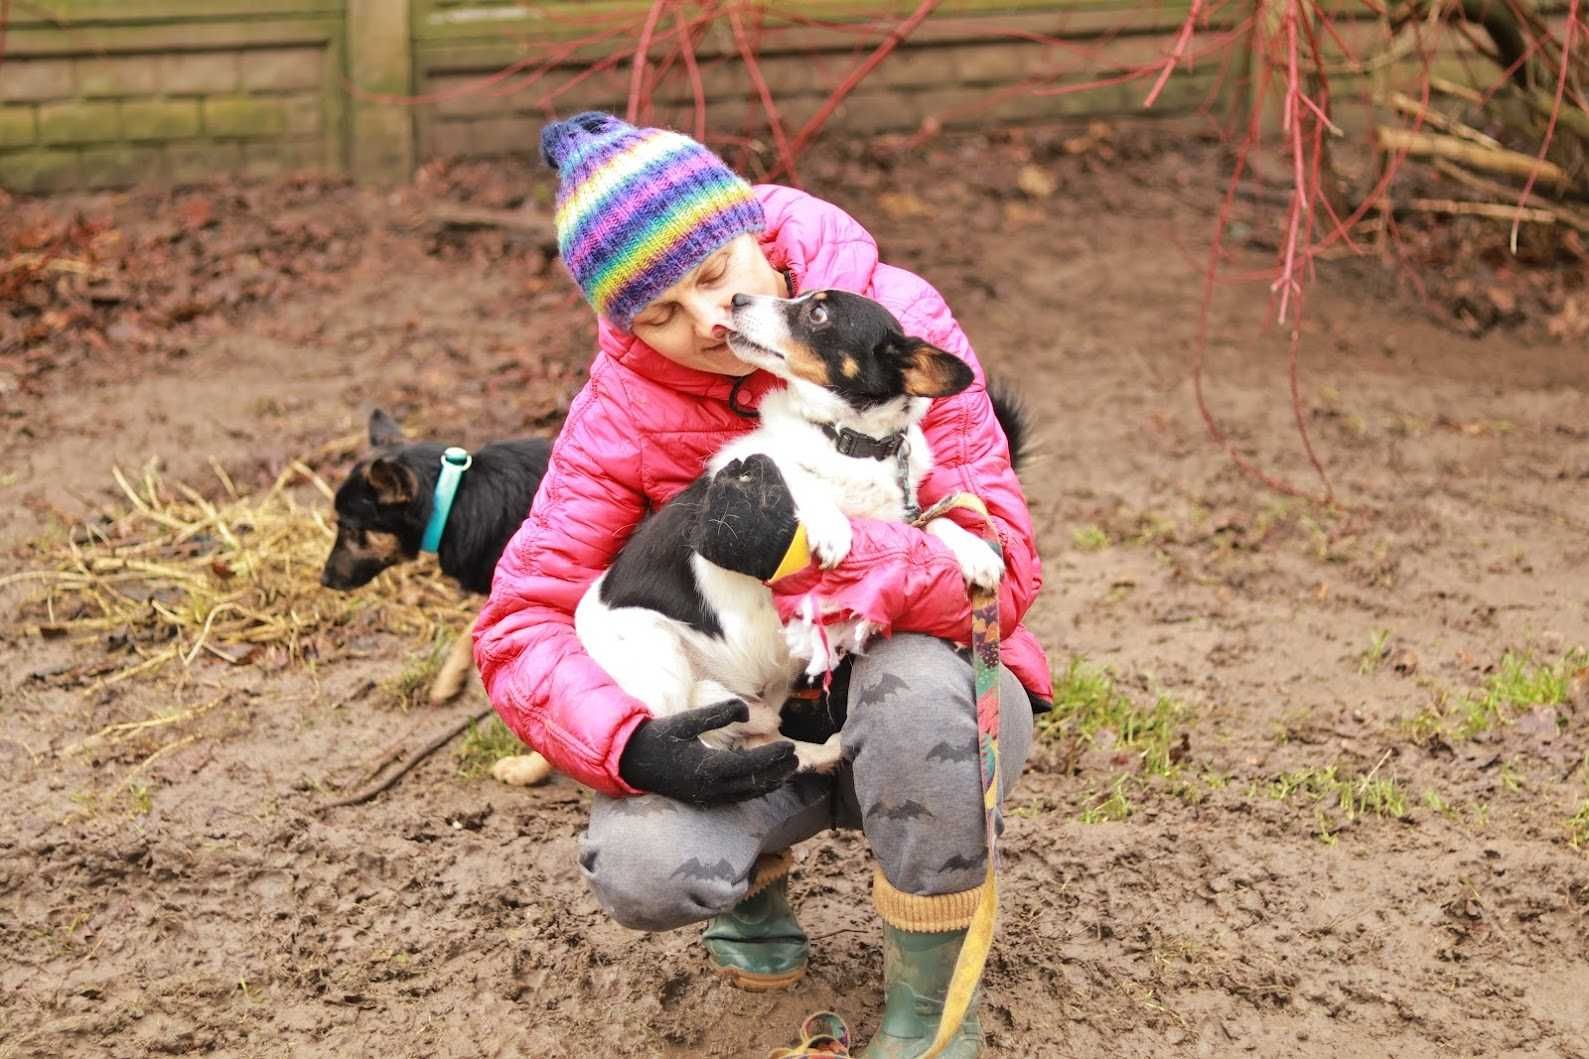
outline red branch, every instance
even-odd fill
[[[1162,70],[1142,105],[1145,110],[1151,108],[1160,94],[1173,71],[1179,63],[1193,34],[1198,18],[1202,11],[1203,0],[1192,0],[1191,6],[1175,41],[1170,54],[1164,62]]]
[[[648,53],[659,18],[671,0],[653,0],[646,17],[634,53],[632,71],[626,109],[626,119],[633,124],[638,118],[648,58]]]
[[[792,149],[796,155],[817,135],[840,104],[899,44],[905,40],[938,5],[941,0],[923,0],[910,16],[893,28],[873,52],[851,71],[801,129],[795,138]],[[793,176],[792,160],[781,170],[773,172],[770,178],[774,178],[784,171]]]
[[[706,138],[706,102],[703,81],[696,59],[692,37],[695,27],[686,24],[682,11],[675,11],[679,26],[680,46],[694,102],[694,121],[693,130],[695,140],[704,142]],[[710,4],[707,11],[701,16],[703,20],[711,17],[710,8],[716,4]]]
[[[795,170],[795,154],[786,136],[784,127],[771,91],[761,72],[755,49],[751,47],[737,9],[731,8],[728,15],[738,49],[744,62],[747,74],[758,93],[780,160],[779,172],[787,174],[792,182],[798,182]]]
[[[1543,163],[1552,140],[1562,107],[1570,70],[1571,51],[1578,19],[1579,0],[1570,0],[1564,36],[1561,46],[1559,73],[1553,105],[1536,158],[1537,163]],[[1510,250],[1516,256],[1519,231],[1523,212],[1541,167],[1536,164],[1530,171],[1518,202],[1517,211],[1510,233]]]
[[[1246,458],[1217,424],[1208,406],[1203,386],[1205,357],[1208,346],[1208,334],[1223,236],[1228,227],[1231,210],[1248,155],[1257,142],[1261,105],[1253,108],[1247,135],[1238,148],[1233,175],[1218,211],[1206,269],[1194,349],[1192,376],[1195,400],[1200,414],[1212,439],[1224,448],[1229,458],[1243,473],[1282,494],[1323,501],[1324,497],[1314,497],[1288,482],[1270,475]]]

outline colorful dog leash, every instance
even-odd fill
[[[998,908],[997,871],[997,841],[1001,818],[999,793],[1003,782],[998,750],[1000,654],[1001,635],[998,592],[970,585],[971,611],[971,640],[979,748],[979,769],[983,793],[988,868],[982,894],[953,970],[936,1037],[921,1058],[938,1057],[962,1026],[992,947]],[[811,1015],[801,1027],[801,1043],[792,1048],[781,1048],[771,1052],[770,1059],[849,1056],[849,1032],[842,1019],[830,1011]],[[980,517],[982,540],[1002,559],[1002,547],[984,503],[970,493],[956,493],[942,499],[917,516],[912,524],[920,527],[954,509],[967,510]]]

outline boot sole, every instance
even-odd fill
[[[759,974],[739,968],[710,963],[714,972],[727,979],[735,987],[748,992],[765,992],[783,990],[791,987],[804,977],[807,968],[803,965],[788,972],[777,974]]]

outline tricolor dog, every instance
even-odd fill
[[[748,704],[749,719],[706,736],[717,746],[748,747],[778,739],[780,714],[792,687],[809,664],[779,620],[770,591],[761,580],[714,565],[690,547],[691,536],[714,475],[739,473],[758,461],[770,461],[786,485],[816,561],[829,568],[843,560],[851,547],[851,516],[903,521],[917,515],[917,486],[933,462],[919,425],[934,398],[955,395],[973,384],[974,374],[964,360],[904,333],[898,321],[879,303],[845,291],[817,291],[792,299],[743,295],[733,297],[729,345],[737,357],[786,381],[786,388],[770,392],[759,405],[760,425],[718,452],[702,476],[640,526],[613,564],[585,593],[575,613],[576,630],[586,651],[625,690],[659,717],[736,698]],[[949,520],[937,519],[926,528],[950,546],[970,582],[992,587],[1002,574],[1002,562],[985,543]],[[796,743],[801,770],[830,770],[843,759],[837,734],[824,744]],[[862,649],[870,629],[828,630],[830,641],[848,651]],[[1005,401],[995,407],[1012,438],[1019,433],[1018,413]]]

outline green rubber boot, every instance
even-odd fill
[[[713,968],[743,990],[758,992],[789,988],[805,974],[808,956],[808,938],[797,921],[788,900],[788,875],[791,859],[786,852],[760,858],[750,892],[729,912],[711,919],[703,937]]]
[[[917,897],[894,891],[878,873],[873,891],[884,920],[885,1007],[878,1031],[859,1055],[860,1059],[913,1059],[924,1054],[936,1036],[955,964],[968,932],[968,925],[978,891],[932,897]],[[982,1053],[983,1035],[978,1012],[981,995],[980,986],[972,997],[965,1020],[940,1055],[946,1059],[973,1059]],[[957,929],[932,930],[935,925],[957,923]],[[911,930],[894,924],[907,923]]]

